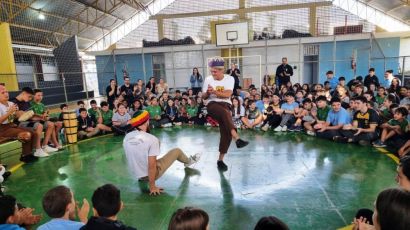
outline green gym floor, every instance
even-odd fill
[[[113,183],[120,188],[125,207],[119,216],[120,220],[141,230],[167,229],[167,225],[172,214],[176,209],[186,206],[194,206],[206,210],[210,216],[211,229],[252,229],[261,216],[274,215],[286,222],[291,229],[337,229],[350,223],[357,209],[362,208],[372,208],[374,199],[383,188],[396,186],[395,179],[396,163],[386,155],[374,148],[334,143],[307,136],[301,133],[263,133],[259,131],[241,131],[242,138],[250,141],[249,146],[237,150],[233,143],[225,161],[230,168],[227,172],[219,173],[216,167],[219,133],[218,128],[194,127],[156,129],[152,132],[161,140],[161,154],[172,148],[179,147],[188,155],[203,151],[201,161],[194,166],[200,175],[185,170],[181,163],[176,162],[156,184],[166,189],[164,194],[158,197],[152,197],[147,194],[147,184],[137,182],[127,171],[126,160],[122,147],[122,137],[105,136],[87,140],[72,146],[46,159],[41,159],[35,164],[24,165],[15,172],[6,184],[8,194],[12,194],[27,206],[34,207],[37,213],[43,213],[43,223],[49,219],[42,211],[41,202],[43,194],[50,188],[57,185],[66,185],[74,191],[76,200],[81,201],[85,196],[89,201],[94,189],[106,183]]]

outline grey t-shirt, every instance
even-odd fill
[[[117,111],[113,116],[112,121],[115,122],[113,121],[117,122],[121,122],[121,127],[126,126],[128,121],[132,118],[131,117],[128,113],[123,114],[125,115],[120,115]]]

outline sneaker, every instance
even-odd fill
[[[281,132],[282,131],[282,127],[281,126],[277,126],[274,130],[276,132]]]
[[[25,163],[31,163],[39,159],[35,156],[33,155],[24,155],[26,156],[22,156],[20,157],[20,161],[21,161]]]
[[[373,144],[373,146],[379,148],[386,147],[386,144],[379,139],[380,140],[375,141]]]
[[[219,160],[217,162],[217,166],[220,171],[227,171],[228,169],[228,167],[223,161]]]
[[[269,124],[265,124],[265,125],[261,127],[261,130],[266,132],[266,130],[267,132],[269,128]]]
[[[245,141],[241,139],[238,139],[236,142],[237,149],[238,148],[242,148],[248,145],[250,143],[247,141]]]
[[[287,128],[288,131],[293,132],[296,130],[296,126],[292,125],[288,130]]]
[[[296,126],[294,131],[297,132],[301,132],[303,130],[302,126]]]
[[[333,140],[336,142],[341,143],[347,143],[348,142],[348,138],[346,137],[339,136],[335,136],[334,138],[333,136]]]
[[[51,147],[47,145],[45,146],[43,146],[42,149],[44,152],[49,153],[57,152],[59,150],[56,148]]]
[[[315,136],[316,135],[314,131],[308,130],[307,133],[307,135],[311,136]]]
[[[282,132],[286,132],[287,131],[287,127],[288,126],[284,125],[281,130]]]
[[[198,162],[202,154],[201,153],[197,153],[194,155],[189,157],[189,162],[184,164],[185,167],[188,167]]]
[[[34,154],[35,157],[48,157],[49,155],[47,152],[42,149],[37,149]]]

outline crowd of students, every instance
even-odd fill
[[[263,85],[258,89],[252,85],[247,91],[238,86],[232,97],[232,117],[236,128],[280,132],[304,132],[309,135],[334,141],[379,147],[390,146],[403,160],[410,151],[410,127],[409,123],[410,91],[409,86],[400,86],[400,80],[392,76],[392,71],[386,71],[385,76],[389,83],[387,87],[380,84],[378,78],[374,74],[374,69],[370,69],[365,79],[358,77],[346,83],[344,76],[336,78],[331,70],[326,73],[327,79],[323,84],[308,85],[288,82],[284,85]],[[134,113],[143,110],[149,111],[151,128],[166,128],[174,126],[193,125],[218,126],[217,122],[207,115],[206,106],[207,101],[202,99],[200,78],[196,70],[193,75],[197,82],[190,82],[196,87],[183,92],[176,90],[172,95],[163,79],[157,84],[153,77],[146,85],[140,80],[133,86],[128,77],[124,77],[124,85],[119,87],[113,78],[107,88],[107,101],[101,102],[99,107],[94,99],[90,103],[90,107],[87,111],[84,101],[77,102],[78,137],[82,139],[94,136],[98,134],[112,132],[118,135],[124,135],[132,129],[129,122]],[[10,100],[7,90],[4,85],[0,85],[0,137],[19,139],[23,144],[22,154],[20,160],[24,162],[33,162],[39,157],[45,157],[61,148],[59,133],[63,127],[62,116],[57,119],[50,119],[48,112],[42,102],[43,92],[24,87],[18,96]],[[52,218],[58,219],[44,225],[39,229],[57,229],[49,226],[57,226],[62,218],[70,219],[74,211],[72,191],[59,185],[57,193],[66,193],[65,197],[53,198],[57,191],[50,190],[43,199],[44,211]],[[93,206],[95,210],[95,219],[86,220],[83,216],[82,221],[85,225],[78,223],[72,225],[84,229],[103,229],[89,225],[96,224],[109,224],[116,223],[116,215],[122,208],[122,201],[105,214],[106,204],[99,210],[97,203],[104,203],[105,191],[111,195],[119,194],[119,190],[110,184],[96,190],[94,194],[97,198]],[[34,210],[20,207],[12,196],[2,196],[0,200],[2,209],[0,214],[2,223],[32,224],[38,222],[39,217],[31,213]],[[394,203],[395,198],[402,200],[409,198],[408,188],[384,190],[376,200],[376,213],[382,226],[382,216],[390,216],[386,211],[387,202]],[[178,226],[178,221],[185,221],[180,215],[188,218],[200,218],[204,226],[208,226],[209,218],[204,211],[191,208],[186,208],[177,211],[170,222]],[[368,217],[355,219],[357,226],[366,224]],[[267,217],[259,223],[278,222],[272,217]],[[402,177],[409,178],[409,170],[407,165],[406,172],[403,167]],[[400,208],[408,211],[410,206],[403,201]],[[53,202],[62,202],[58,212]],[[66,111],[69,107],[63,103],[60,111]],[[406,221],[399,219],[406,227],[410,226]],[[79,212],[87,210],[87,202]],[[25,119],[29,110],[33,113]],[[194,229],[207,229],[202,226]],[[4,207],[10,207],[6,212]],[[124,227],[119,229],[133,229]],[[384,227],[380,229],[394,229]],[[123,226],[121,223],[114,226]]]

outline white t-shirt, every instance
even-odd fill
[[[15,103],[13,103],[9,101],[7,102],[8,106],[4,105],[5,104],[0,103],[0,117],[5,115],[5,113],[6,115],[8,111],[10,106],[11,106]],[[6,120],[1,123],[3,124],[8,124],[12,121],[9,121],[9,118],[7,119]],[[12,120],[14,119],[14,115],[12,115]]]
[[[128,164],[129,169],[131,172],[137,179],[148,176],[148,156],[158,156],[160,153],[159,141],[156,137],[151,134],[136,130],[131,132],[126,135],[123,141],[123,145],[125,152]]]
[[[224,74],[224,79],[220,80],[219,81],[214,79],[213,76],[208,76],[205,80],[202,88],[202,92],[205,94],[208,88],[208,85],[212,86],[216,91],[232,90],[233,92],[235,81],[233,77],[229,75]],[[231,102],[230,98],[223,99],[215,97],[217,96],[213,94],[209,96],[208,101],[209,102],[213,101],[218,102],[225,102],[231,104]]]

